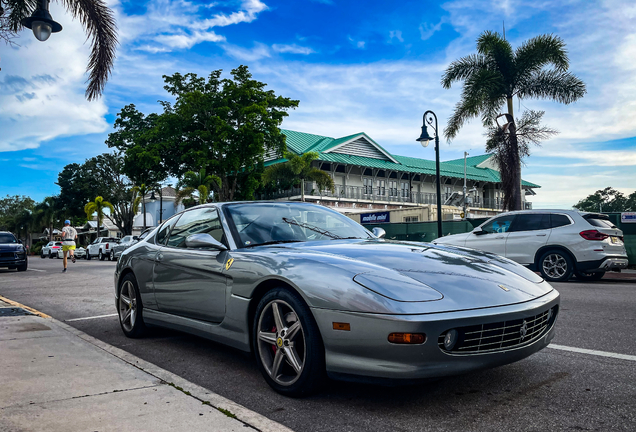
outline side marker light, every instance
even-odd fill
[[[335,330],[350,331],[350,323],[343,323],[333,322],[333,329]]]
[[[388,337],[388,342],[396,344],[423,344],[426,340],[426,335],[418,333],[391,333]]]

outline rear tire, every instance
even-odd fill
[[[325,350],[319,330],[310,310],[299,295],[285,288],[276,288],[265,295],[258,304],[254,319],[252,332],[253,346],[258,367],[268,384],[277,392],[287,396],[296,397],[307,396],[319,390],[326,380],[325,357]]]
[[[133,274],[129,273],[124,277],[120,283],[118,290],[117,308],[119,317],[120,325],[125,336],[132,338],[139,338],[144,336],[147,331],[143,318],[143,308],[137,282]]]
[[[573,262],[569,255],[561,250],[555,249],[546,251],[542,254],[539,260],[538,266],[544,279],[551,282],[565,282],[569,280],[573,274],[574,268]]]
[[[605,274],[605,271],[588,273],[584,272],[575,271],[575,274],[576,278],[582,281],[595,281],[599,280],[603,278]]]
[[[49,259],[52,259],[53,257],[53,255],[51,251],[49,251],[48,256]]]
[[[101,250],[98,253],[98,258],[100,261],[104,261],[105,257]]]

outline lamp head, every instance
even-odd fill
[[[423,147],[427,147],[430,141],[434,139],[434,138],[429,135],[427,130],[427,126],[423,124],[422,128],[422,132],[419,138],[416,139],[416,141],[420,142]]]
[[[156,202],[155,192],[153,191],[152,190],[151,195],[149,199],[150,202]]]
[[[53,20],[48,10],[48,0],[46,3],[46,8],[41,8],[39,4],[38,7],[30,17],[21,20],[21,24],[26,27],[33,30],[33,32],[36,38],[41,41],[45,41],[50,37],[51,33],[55,33],[61,31],[62,27],[60,24]]]

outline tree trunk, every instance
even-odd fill
[[[142,199],[143,218],[143,230],[147,229],[146,228],[146,213],[145,200],[145,196],[143,196]]]
[[[519,153],[518,142],[516,132],[516,125],[514,122],[514,118],[513,101],[512,97],[508,97],[507,100],[508,113],[512,118],[512,122],[509,127],[509,143],[511,147],[511,152],[515,160],[515,174],[513,179],[514,185],[514,195],[512,200],[510,200],[513,204],[513,208],[510,210],[522,210],[521,163]]]

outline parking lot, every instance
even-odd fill
[[[69,272],[62,274],[62,260],[30,258],[28,271],[24,273],[0,269],[0,295],[42,311],[95,337],[164,368],[298,431],[334,431],[505,430],[509,431],[584,430],[633,430],[636,419],[636,274],[612,275],[599,282],[591,283],[568,282],[554,285],[562,295],[561,311],[557,324],[557,335],[550,347],[520,362],[494,369],[417,385],[391,388],[338,382],[331,382],[324,392],[308,399],[289,399],[273,392],[262,378],[253,360],[243,353],[203,339],[167,330],[154,330],[150,337],[138,341],[123,337],[115,312],[113,278],[114,262],[78,260],[75,264],[69,263]]]

